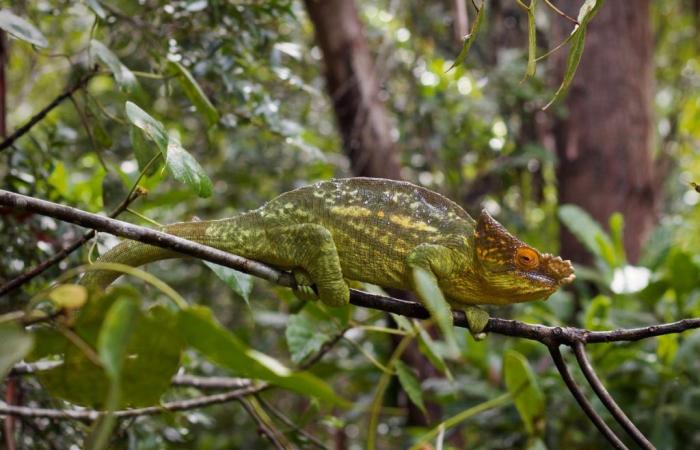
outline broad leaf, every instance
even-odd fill
[[[119,59],[116,55],[101,42],[93,39],[90,43],[90,49],[109,69],[112,73],[118,86],[122,89],[128,92],[132,91],[137,85],[137,81],[135,76]]]
[[[301,313],[290,316],[286,330],[286,338],[292,361],[298,364],[306,358],[320,351],[324,343],[329,342],[332,338],[331,334],[326,331],[322,325],[303,309]]]
[[[134,321],[138,313],[138,309],[137,304],[133,300],[126,298],[120,298],[112,305],[103,321],[98,337],[97,344],[97,348],[99,356],[106,373],[111,379],[114,384],[120,379],[128,341],[133,330]]]
[[[529,434],[540,435],[544,428],[545,406],[544,395],[538,384],[534,374],[526,358],[521,354],[512,350],[508,350],[504,357],[504,363],[505,381],[508,391],[512,395],[517,410],[526,427]]]
[[[146,138],[156,143],[156,144],[163,155],[166,158],[169,139],[168,134],[162,123],[151,116],[138,106],[130,101],[127,101],[125,107],[126,113],[128,118],[131,123],[142,130]]]
[[[73,284],[64,284],[56,287],[51,290],[48,296],[58,308],[75,309],[82,307],[88,298],[88,292],[84,286]]]
[[[408,395],[409,399],[425,414],[427,414],[422,395],[422,390],[420,384],[413,371],[413,370],[401,361],[397,359],[395,366],[398,378],[404,390]]]
[[[107,15],[106,11],[104,9],[98,0],[86,0],[86,3],[100,19],[106,19]]]
[[[167,65],[177,73],[177,78],[181,85],[186,95],[195,106],[199,113],[204,117],[207,124],[210,127],[216,124],[219,119],[219,113],[207,97],[190,72],[178,62],[170,61]]]
[[[262,380],[303,394],[315,397],[327,403],[343,405],[347,403],[335,394],[332,388],[320,379],[306,372],[293,372],[274,358],[250,348],[233,334],[223,328],[213,317],[211,312],[207,307],[195,306],[179,312],[179,328],[184,334],[189,345],[196,349],[213,362],[227,368],[235,375]]]
[[[448,366],[442,357],[442,353],[438,347],[437,343],[432,339],[426,330],[425,330],[420,322],[414,320],[414,325],[418,331],[418,338],[419,349],[430,361],[434,367],[441,371],[445,375],[447,379],[452,380],[453,378]]]
[[[228,286],[250,306],[249,299],[253,284],[253,278],[251,275],[223,266],[210,262],[204,261],[204,264],[208,267]]]
[[[431,316],[435,321],[443,335],[451,353],[454,354],[458,353],[454,332],[452,312],[439,287],[436,279],[434,275],[426,270],[421,268],[414,268],[413,271],[416,288],[418,294],[426,308],[430,311]]]
[[[34,339],[32,335],[28,333],[18,324],[14,322],[2,322],[0,325],[0,381],[2,381],[15,363],[21,360],[32,350]]]
[[[129,134],[130,140],[140,171],[144,170],[148,164],[159,152],[157,145],[147,142],[144,132],[139,128],[132,125],[129,129]],[[148,176],[154,175],[160,164],[152,164],[146,172],[145,174]]]
[[[559,217],[562,222],[573,235],[591,252],[602,259],[604,259],[604,248],[614,249],[613,244],[609,237],[603,230],[596,221],[594,221],[588,213],[576,205],[567,204],[559,207]]]
[[[16,38],[37,46],[40,47],[48,47],[48,41],[40,31],[33,25],[25,19],[15,15],[11,11],[3,8],[0,12],[0,28]]]
[[[187,185],[200,197],[209,197],[212,192],[213,186],[211,181],[201,166],[190,153],[185,150],[180,143],[174,136],[170,136],[167,146],[166,166],[175,179]]]
[[[171,378],[177,370],[184,343],[177,326],[176,316],[160,305],[144,313],[137,311],[131,321],[132,330],[124,354],[129,355],[121,360],[121,373],[120,406],[145,406],[157,404],[161,396],[169,387]],[[64,362],[61,366],[41,373],[40,378],[51,394],[80,405],[101,408],[105,407],[110,381],[104,369],[61,334],[52,329],[44,328],[37,331],[37,342],[39,350],[34,356],[61,355]],[[135,292],[122,288],[112,291],[108,296],[90,299],[81,310],[72,331],[97,355],[98,341],[105,318],[117,299],[136,303]],[[102,345],[108,347],[109,340]]]

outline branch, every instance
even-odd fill
[[[614,400],[598,377],[588,359],[585,350],[585,345],[580,342],[576,342],[573,347],[578,362],[584,375],[598,397],[616,420],[640,448],[647,450],[655,450],[653,445],[626,415]]]
[[[48,269],[61,261],[94,237],[96,234],[95,230],[90,230],[81,237],[66,247],[63,248],[51,257],[32,268],[26,271],[15,278],[0,286],[0,296],[1,296],[21,286],[44,272]],[[145,194],[145,191],[138,189],[133,189],[130,193],[108,216],[112,218],[117,216],[127,209],[129,205],[139,197]]]
[[[59,95],[46,106],[8,137],[4,141],[0,142],[0,152],[13,145],[16,140],[25,134],[30,131],[30,129],[44,118],[47,114],[64,101],[69,98],[77,91],[85,86],[91,78],[95,76],[98,73],[97,66],[91,70],[80,78],[76,83],[71,86],[65,91]]]
[[[289,273],[280,271],[262,263],[244,258],[233,254],[158,231],[90,213],[74,208],[38,199],[0,189],[0,205],[50,216],[57,219],[160,247],[171,249],[180,253],[235,269],[267,280],[285,287],[295,287],[294,279]],[[549,346],[557,344],[572,346],[577,342],[588,344],[623,341],[634,341],[667,334],[679,333],[687,330],[700,328],[700,318],[691,318],[669,323],[637,328],[602,331],[593,331],[571,327],[554,327],[496,318],[490,318],[485,330],[487,332],[537,341]],[[353,305],[380,310],[418,319],[427,319],[431,316],[425,307],[419,303],[365,292],[352,289],[350,301]],[[454,326],[468,328],[466,317],[462,311],[453,311]]]
[[[262,391],[268,387],[266,383],[262,383],[222,393],[198,397],[190,399],[163,403],[157,406],[120,410],[113,412],[115,417],[122,418],[159,414],[165,411],[178,411],[194,409],[210,405],[223,403]],[[103,411],[87,409],[73,410],[50,409],[8,405],[0,405],[0,415],[5,415],[31,417],[39,417],[63,420],[67,419],[91,422],[107,413]]]
[[[568,369],[557,344],[548,346],[552,358],[559,373],[570,391],[583,410],[598,429],[613,446],[614,448],[622,450],[628,450],[624,443],[620,440],[593,408],[591,404],[587,399],[580,388],[576,383]]]

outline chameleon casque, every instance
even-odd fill
[[[178,223],[163,227],[162,231],[293,272],[303,298],[316,296],[330,307],[349,303],[349,290],[346,279],[370,283],[383,287],[411,289],[421,297],[421,290],[416,288],[416,271],[426,272],[453,307],[468,310],[478,304],[507,304],[547,298],[561,286],[572,282],[575,277],[571,262],[548,254],[542,254],[513,236],[484,210],[475,221],[457,204],[439,194],[407,182],[368,178],[351,178],[320,182],[282,194],[259,208],[227,219]],[[133,241],[123,241],[99,259],[104,262],[116,262],[136,266],[159,260],[184,256],[173,251]],[[105,287],[120,275],[116,272],[96,271],[86,273],[82,283],[89,286]],[[473,323],[469,315],[471,333],[479,333],[486,322]]]

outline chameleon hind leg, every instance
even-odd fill
[[[264,229],[264,233],[256,241],[250,257],[276,266],[291,268],[295,273],[295,278],[299,276],[303,286],[315,285],[320,301],[330,306],[341,306],[349,303],[349,289],[344,279],[337,250],[331,234],[325,227],[317,224],[296,224],[298,225],[278,226]],[[310,291],[305,286],[299,291]]]

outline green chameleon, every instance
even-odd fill
[[[489,316],[475,304],[507,304],[547,298],[558,288],[573,281],[575,277],[571,263],[549,254],[543,254],[514,237],[484,210],[475,221],[458,205],[439,194],[406,182],[367,178],[350,178],[320,182],[282,194],[258,209],[226,219],[178,223],[163,227],[165,232],[293,272],[301,298],[318,298],[326,305],[340,306],[348,303],[350,294],[346,279],[369,283],[388,288],[412,289],[433,314],[435,296],[466,312],[471,332],[478,335],[485,326]],[[137,266],[158,260],[184,256],[173,251],[133,241],[124,241],[107,253],[99,260]],[[96,271],[85,274],[83,285],[105,287],[120,275],[116,271]]]

